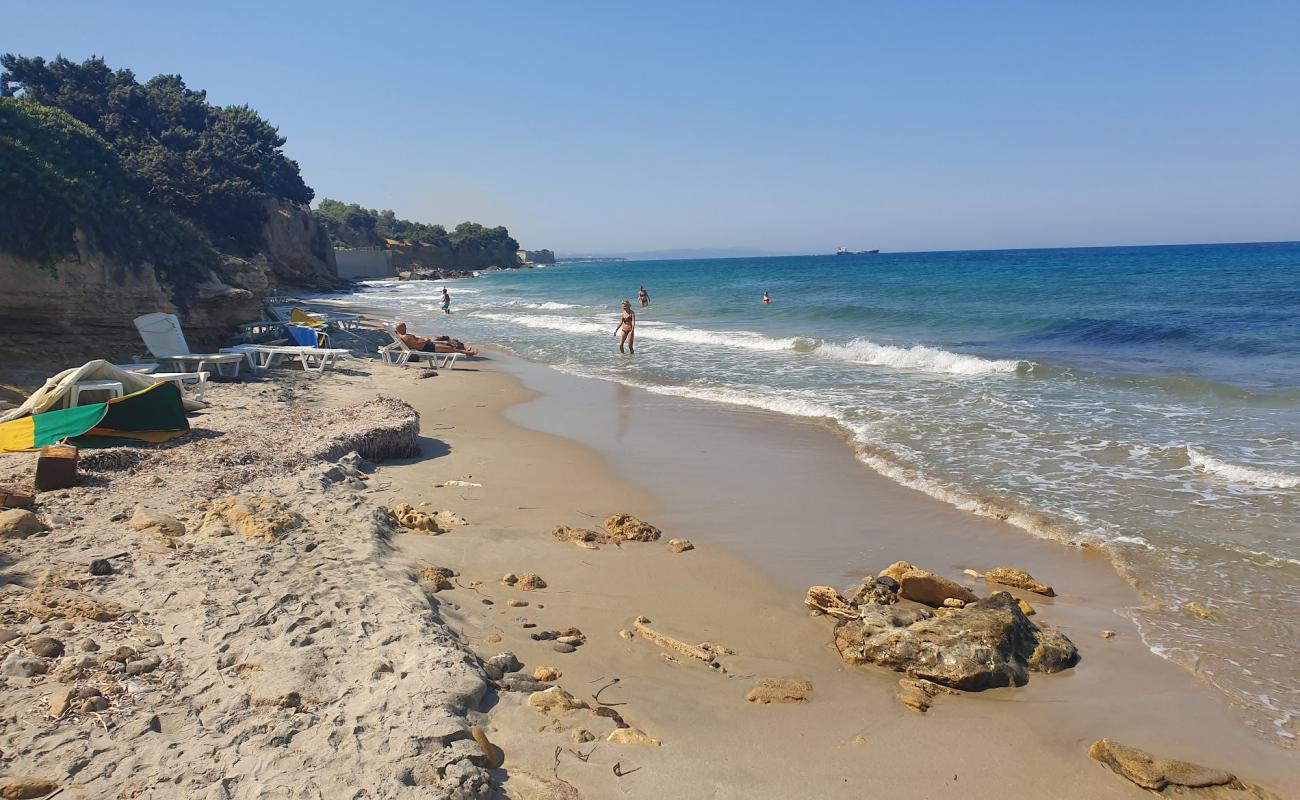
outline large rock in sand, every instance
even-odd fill
[[[589,708],[586,702],[577,699],[568,692],[558,687],[552,687],[543,691],[535,692],[528,697],[528,705],[544,713],[568,711]]]
[[[978,599],[975,594],[963,586],[946,578],[918,568],[914,568],[903,572],[897,580],[899,584],[899,596],[934,607],[943,607],[945,600],[952,598],[960,600],[964,603],[973,603]]]
[[[1122,777],[1147,790],[1164,793],[1169,790],[1181,797],[1208,798],[1256,798],[1260,800],[1277,797],[1259,787],[1241,782],[1232,773],[1179,760],[1157,758],[1142,750],[1105,739],[1093,743],[1089,750],[1090,757],[1106,766]]]
[[[28,800],[32,798],[44,798],[59,789],[59,783],[50,780],[25,777],[7,777],[0,780],[0,797],[4,800]]]
[[[633,516],[625,513],[611,515],[603,524],[611,538],[618,540],[645,542],[658,540],[662,534],[660,529]]]
[[[197,528],[201,534],[218,537],[231,535],[237,533],[249,540],[271,543],[282,537],[288,531],[296,528],[304,522],[302,516],[290,510],[278,500],[267,497],[232,496],[213,501]]]
[[[873,663],[957,689],[976,690],[1027,683],[1029,671],[1056,672],[1075,665],[1079,656],[1076,648],[1062,633],[1037,628],[1020,610],[1013,596],[1001,591],[991,597],[971,603],[963,609],[913,621],[909,610],[892,606],[864,607],[860,621],[844,622],[836,631],[836,647],[844,659],[853,664]]]
[[[0,539],[23,539],[34,534],[48,530],[47,526],[32,512],[24,509],[12,509],[0,511]]]
[[[1056,596],[1054,590],[1051,586],[1043,584],[1035,580],[1031,574],[1024,570],[1011,567],[997,567],[987,571],[983,577],[987,581],[1017,588],[1050,597]]]

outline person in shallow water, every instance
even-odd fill
[[[444,287],[442,290],[441,307],[442,311],[446,314],[451,314],[450,309],[451,299],[448,290]]]
[[[771,298],[768,292],[764,291],[762,300],[764,304],[771,304],[772,302]]]
[[[421,352],[444,353],[457,353],[468,356],[475,356],[479,352],[475,349],[466,347],[464,343],[444,336],[431,339],[416,336],[407,332],[406,322],[398,322],[394,329],[403,343],[412,350]]]
[[[642,285],[639,290],[638,295],[640,305],[643,309],[648,306],[650,301],[648,293],[644,286]]]
[[[625,353],[624,344],[628,347],[626,352],[635,353],[634,347],[635,329],[636,319],[629,300],[624,300],[622,304],[622,317],[617,332],[620,353]]]

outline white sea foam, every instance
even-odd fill
[[[1189,445],[1186,449],[1190,465],[1208,474],[1214,475],[1233,483],[1248,485],[1261,488],[1284,489],[1300,488],[1300,475],[1285,472],[1235,464],[1215,458]]]
[[[686,327],[665,323],[639,323],[637,327],[637,339],[704,345],[773,352],[793,350],[799,338],[772,338],[748,331],[711,331]],[[617,318],[611,317],[608,322],[598,322],[589,318],[567,317],[554,315],[528,314],[515,315],[486,312],[474,312],[476,317],[509,323],[531,328],[612,336],[617,326]]]
[[[858,337],[845,344],[823,343],[815,350],[817,354],[851,362],[906,370],[957,375],[974,375],[1004,373],[1014,373],[1029,366],[1027,362],[1007,359],[994,360],[918,345],[906,348],[879,344]]]

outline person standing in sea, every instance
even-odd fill
[[[616,334],[619,339],[619,353],[625,353],[624,346],[626,343],[628,353],[634,354],[635,326],[636,322],[630,300],[624,300],[622,304],[622,316]]]
[[[442,290],[441,306],[443,313],[450,315],[450,307],[451,299],[448,290],[444,287]]]
[[[771,304],[772,302],[771,298],[768,292],[764,290],[762,301],[765,304]]]
[[[643,309],[649,305],[650,301],[648,293],[644,286],[642,285],[639,290],[638,294],[640,305]]]

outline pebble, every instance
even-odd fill
[[[482,598],[481,601],[482,605],[490,606],[494,605],[494,601],[490,599],[486,598]]]
[[[571,653],[576,651],[576,647],[574,645],[565,643],[556,643],[552,648],[555,652],[562,653]]]
[[[155,631],[139,628],[131,630],[131,637],[141,644],[150,647],[157,647],[163,645],[163,637]]]
[[[99,712],[107,709],[109,705],[109,701],[105,698],[101,696],[87,698],[80,706],[80,710],[84,713]]]
[[[60,629],[66,632],[75,630],[75,626],[73,622],[66,620],[59,625]]]
[[[1102,639],[1110,639],[1116,637],[1116,632],[1112,630],[1104,630],[1101,634]]]
[[[583,637],[574,635],[559,636],[557,640],[559,643],[579,646],[584,643]]]
[[[630,640],[635,637],[635,633],[630,629],[623,629],[618,632],[620,637],[626,640]]]
[[[534,680],[542,682],[552,682],[560,678],[562,675],[561,671],[555,667],[542,665],[534,669],[532,676]]]
[[[594,741],[596,737],[588,730],[580,728],[575,728],[570,733],[570,738],[572,742],[580,744]]]
[[[529,605],[529,603],[527,600],[515,599],[511,599],[507,601],[508,606],[517,608],[521,607],[525,607]]]
[[[0,674],[11,677],[30,678],[46,672],[48,668],[47,664],[39,659],[25,657],[16,652],[12,652],[0,665]]]
[[[484,638],[484,642],[492,644],[502,642],[502,637],[498,634],[494,633],[490,634]]]
[[[84,640],[79,648],[84,652],[89,653],[97,652],[100,648],[99,644],[92,639]]]
[[[0,644],[6,643],[21,636],[19,632],[6,628],[0,628]]]
[[[946,598],[943,602],[944,607],[948,608],[961,609],[966,605],[965,601],[958,598]]]
[[[154,655],[149,657],[132,661],[127,663],[125,668],[128,675],[139,675],[154,671],[160,665],[160,659]]]
[[[95,559],[90,562],[89,567],[89,573],[94,576],[105,576],[114,574],[114,569],[108,559]]]

